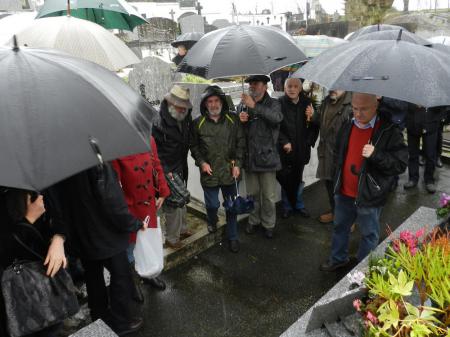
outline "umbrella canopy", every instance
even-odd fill
[[[204,33],[196,32],[190,32],[179,35],[175,41],[171,43],[172,46],[176,48],[180,45],[183,45],[188,49],[192,48],[193,45],[204,36]]]
[[[235,25],[211,32],[203,36],[192,48],[187,54],[178,68],[179,72],[191,73],[209,79],[225,77],[260,74],[269,74],[275,70],[307,59],[303,52],[298,48],[290,35],[278,29],[261,26],[242,26]]]
[[[403,31],[407,31],[406,29],[400,26],[395,25],[383,24],[379,24],[375,25],[371,25],[363,27],[356,31],[351,35],[348,38],[349,41],[355,40],[359,36],[367,34],[378,31],[393,30],[398,30],[402,29]]]
[[[35,20],[29,27],[17,34],[18,42],[22,45],[35,48],[43,48],[56,49],[67,53],[73,56],[79,57],[99,64],[110,70],[119,70],[131,64],[140,63],[139,58],[122,41],[109,31],[94,23],[68,16],[63,17],[54,17]]]
[[[0,48],[0,151],[2,158],[0,162],[0,186],[14,187],[31,190],[41,190],[63,179],[99,163],[99,152],[104,162],[130,154],[148,151],[152,116],[156,113],[151,106],[115,74],[93,63],[50,50]]]
[[[450,46],[450,36],[438,36],[430,38],[427,40],[434,44],[441,44]]]
[[[305,54],[309,58],[318,56],[320,54],[324,51],[330,48],[343,43],[347,43],[346,40],[334,37],[330,37],[325,35],[304,35],[300,36],[295,36],[293,37],[297,45]]]
[[[393,40],[402,39],[400,40],[422,45],[427,46],[431,45],[431,42],[424,39],[413,33],[401,29],[399,30],[387,30],[377,31],[370,33],[361,35],[352,41],[376,40]]]
[[[137,26],[148,22],[139,14],[135,8],[130,5],[124,0],[70,0],[70,15],[82,19],[94,22],[102,26],[107,29],[119,29],[132,31]],[[58,16],[67,16],[68,0],[46,0],[43,5],[36,18],[40,18]]]
[[[432,44],[431,47],[435,49],[443,52],[446,53],[450,54],[450,45],[438,44]]]
[[[24,12],[10,15],[0,19],[0,46],[4,45],[11,42],[12,38],[17,32],[26,28],[33,22],[37,12]]]
[[[317,83],[329,89],[336,89],[380,95],[413,103],[426,107],[450,105],[450,56],[434,49],[402,41],[355,41],[348,44],[338,46],[323,53],[309,62],[295,73],[293,77],[305,78]]]

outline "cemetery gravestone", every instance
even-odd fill
[[[195,14],[194,15],[190,15],[179,20],[180,25],[182,34],[192,32],[196,32],[205,33],[204,26],[204,20],[202,16]]]

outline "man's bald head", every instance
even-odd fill
[[[353,113],[354,117],[358,123],[362,125],[366,125],[374,118],[377,113],[378,104],[378,100],[376,95],[369,94],[363,93],[356,93],[356,92],[352,94],[352,105]]]
[[[301,91],[302,91],[302,83],[300,79],[296,78],[289,78],[285,80],[284,88],[285,94],[292,100],[297,100]]]

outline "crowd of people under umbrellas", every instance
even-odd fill
[[[164,202],[171,192],[166,181],[176,175],[186,182],[188,178],[187,158],[189,150],[200,170],[200,183],[204,192],[208,231],[212,233],[217,230],[220,191],[225,199],[236,195],[235,181],[241,179],[244,171],[247,192],[254,197],[254,210],[250,213],[245,229],[247,235],[262,232],[267,239],[274,238],[276,221],[277,178],[282,187],[282,218],[297,212],[304,217],[310,216],[302,200],[302,176],[320,132],[317,177],[326,185],[331,211],[320,216],[321,223],[334,222],[330,258],[319,267],[323,271],[333,271],[353,263],[347,250],[352,224],[358,224],[362,236],[356,259],[361,260],[378,245],[380,213],[389,193],[398,186],[398,176],[408,168],[409,180],[403,187],[410,190],[418,184],[420,155],[425,159],[424,183],[428,192],[435,193],[434,169],[439,165],[443,123],[449,122],[449,107],[426,108],[413,104],[370,94],[336,90],[331,90],[322,102],[312,100],[310,94],[304,92],[302,80],[290,77],[284,82],[285,95],[276,100],[267,92],[270,79],[267,75],[248,76],[249,92],[243,94],[235,112],[230,108],[225,94],[219,86],[211,85],[204,91],[200,105],[201,116],[192,121],[189,90],[175,84],[163,99],[158,116],[153,125],[151,151],[120,158],[77,174],[37,194],[31,191],[3,188],[1,192],[2,221],[9,225],[2,227],[1,260],[4,269],[16,258],[30,259],[29,254],[10,237],[15,223],[23,223],[34,226],[47,236],[49,244],[38,242],[24,226],[19,232],[25,242],[46,257],[47,275],[52,276],[67,265],[68,256],[80,259],[84,272],[91,319],[102,318],[120,337],[142,328],[143,320],[136,304],[144,301],[139,287],[140,281],[134,269],[133,248],[137,232],[157,223],[157,213],[160,209],[165,219],[165,245],[173,249],[181,248],[180,240],[192,234],[186,226],[186,206],[176,207]],[[226,211],[226,234],[229,250],[236,254],[240,251],[236,213]],[[38,336],[55,336],[60,328],[60,323],[39,332]],[[158,278],[146,281],[160,289],[164,289],[164,283]],[[108,292],[103,272],[104,267],[112,274]],[[407,146],[402,131],[406,127]],[[6,314],[2,313],[2,330]]]

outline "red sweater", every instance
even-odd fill
[[[342,177],[341,194],[353,198],[357,197],[358,187],[358,175],[352,173],[351,168],[353,164],[355,168],[355,172],[359,172],[364,159],[362,152],[364,145],[368,144],[371,137],[374,131],[373,128],[361,129],[353,124],[342,172]],[[379,122],[376,122],[375,129],[379,128]]]

